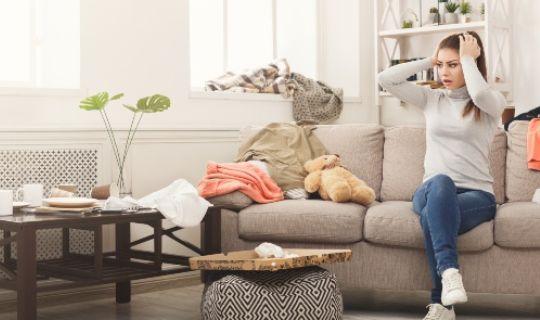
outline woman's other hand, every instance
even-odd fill
[[[481,50],[477,43],[477,39],[472,36],[472,35],[465,33],[464,34],[459,36],[460,40],[460,47],[459,51],[460,57],[469,56],[470,56],[474,59],[478,58],[480,56]]]

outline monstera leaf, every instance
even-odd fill
[[[170,100],[168,97],[158,94],[142,98],[138,101],[136,106],[124,105],[124,107],[136,113],[140,112],[145,113],[151,113],[162,112],[170,107]]]
[[[79,107],[82,109],[91,111],[92,110],[100,110],[104,109],[108,102],[110,101],[119,99],[125,95],[122,92],[113,96],[109,99],[109,95],[108,92],[102,92],[86,98],[81,101]]]
[[[81,109],[88,110],[102,110],[106,105],[109,101],[109,94],[106,92],[101,92],[97,94],[86,98],[81,101],[79,106]]]
[[[115,100],[117,100],[123,97],[125,95],[122,93],[118,93],[120,94],[117,94],[110,98],[110,101]]]

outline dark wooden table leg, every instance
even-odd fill
[[[130,259],[129,255],[130,245],[130,223],[120,223],[115,225],[116,233],[116,258],[119,265],[123,265],[127,266]],[[131,299],[131,281],[125,281],[123,282],[116,282],[116,303],[129,303]]]
[[[103,226],[101,225],[97,225],[93,231],[94,235],[94,264],[96,277],[101,278],[102,278],[103,274],[103,234],[102,230]]]
[[[157,270],[161,270],[162,266],[162,242],[163,232],[162,223],[162,219],[158,219],[151,225],[153,225],[154,233],[154,263],[155,267]]]
[[[222,249],[221,244],[221,207],[210,207],[204,219],[201,224],[201,250],[204,255],[220,253]],[[201,271],[201,282],[208,284],[210,281],[210,273],[206,271]]]
[[[8,243],[4,245],[3,248],[4,263],[8,263],[11,262],[12,258],[11,253],[11,243]],[[3,230],[3,235],[4,239],[11,237],[11,232],[7,230]]]
[[[17,238],[17,320],[35,320],[37,316],[37,289],[36,276],[37,272],[36,253],[36,231],[34,228],[25,226],[18,231]]]
[[[62,228],[62,251],[63,257],[64,259],[68,259],[70,254],[70,229],[68,228]]]

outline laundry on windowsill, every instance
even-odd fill
[[[217,163],[213,161],[207,162],[206,174],[199,183],[197,188],[200,196],[207,198],[223,195],[236,191],[240,191],[256,202],[261,203],[268,203],[283,200],[283,192],[267,173],[257,165],[249,162],[227,163]]]
[[[306,121],[313,123],[317,123],[329,121],[339,118],[343,107],[343,90],[339,88],[332,88],[323,82],[311,79],[299,73],[291,72],[289,65],[285,59],[278,59],[266,66],[249,70],[242,73],[238,73],[228,72],[217,78],[206,82],[205,89],[209,91],[222,91],[281,94],[286,97],[293,97],[293,116],[296,122]]]

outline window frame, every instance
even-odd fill
[[[191,56],[188,50],[189,60],[188,76],[189,82],[189,92],[188,97],[191,99],[216,99],[239,100],[249,100],[286,101],[292,100],[281,96],[269,95],[261,95],[257,93],[231,92],[226,93],[214,91],[207,91],[200,87],[193,87],[191,81]],[[322,15],[321,17],[322,7],[322,0],[316,0],[316,16],[315,31],[316,35],[315,39],[316,43],[315,70],[315,75],[317,79],[321,79],[324,68],[322,63],[323,59],[323,48],[322,44],[325,36],[323,33],[324,28],[321,27]],[[222,16],[223,18],[222,30],[223,60],[222,62],[223,66],[222,74],[228,70],[228,6],[229,0],[222,0],[223,6]],[[277,59],[277,0],[271,0],[272,12],[272,47],[273,59]],[[361,101],[360,97],[347,97],[346,102],[354,102]],[[188,42],[191,47],[190,33],[188,30]],[[188,1],[188,18],[192,18],[189,14],[189,6],[190,1]],[[188,29],[190,25],[188,22]]]
[[[38,82],[37,78],[38,68],[37,58],[42,42],[37,26],[39,17],[38,12],[40,9],[38,3],[39,0],[29,0],[30,29],[30,33],[28,36],[28,40],[30,43],[30,59],[29,63],[30,69],[30,81],[0,81],[0,96],[79,96],[87,91],[81,87],[80,71],[80,52],[79,55],[79,81],[78,88],[59,88],[38,86]],[[81,14],[79,8],[79,25],[81,20]]]

